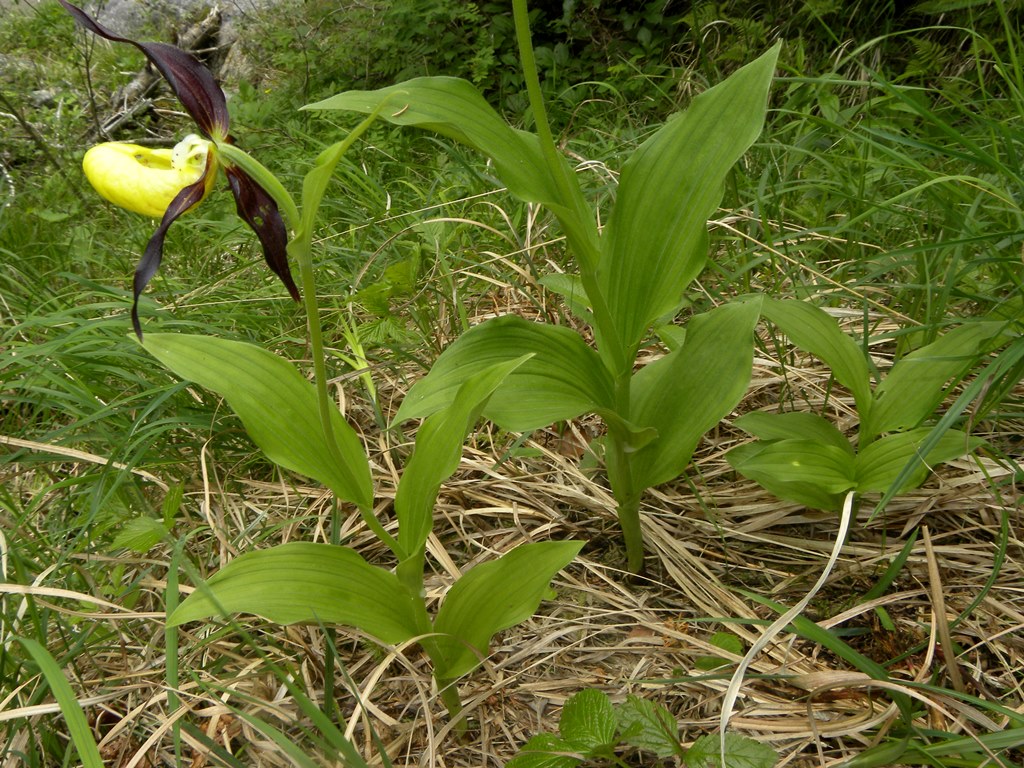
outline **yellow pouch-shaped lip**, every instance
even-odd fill
[[[207,169],[208,142],[190,135],[173,149],[154,149],[129,143],[113,142],[97,145],[88,150],[83,159],[83,169],[87,178],[100,195],[117,206],[157,219],[161,218],[176,195],[185,187],[196,182],[207,174],[206,193],[211,190],[216,174],[215,162]]]

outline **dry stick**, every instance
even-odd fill
[[[955,690],[961,693],[965,692],[964,681],[957,663],[955,650],[951,637],[942,590],[942,584],[937,562],[931,540],[928,526],[922,526],[922,537],[926,553],[929,579],[929,593],[932,605],[932,610],[938,635],[950,680]]]
[[[163,78],[151,67],[147,65],[125,86],[116,93],[114,100],[125,105],[119,113],[105,119],[99,127],[99,133],[106,138],[118,127],[154,103],[145,97]],[[210,11],[206,17],[176,36],[176,46],[184,50],[195,53],[209,42],[214,39],[219,32],[221,24],[221,12],[215,9]]]

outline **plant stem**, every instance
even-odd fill
[[[468,723],[463,713],[463,709],[456,681],[447,679],[435,678],[441,699],[445,706],[457,736],[464,736],[468,731]]]
[[[578,258],[581,279],[593,312],[595,332],[600,342],[598,348],[610,371],[616,376],[632,369],[632,360],[624,350],[597,278],[600,249],[592,212],[585,202],[578,184],[558,152],[549,124],[531,40],[526,0],[513,0],[513,12],[518,47],[530,104],[540,145],[548,171],[554,180],[563,212],[553,211],[562,224],[574,255]]]
[[[218,150],[226,160],[242,168],[273,198],[282,212],[290,231],[300,233],[291,239],[287,247],[288,253],[299,265],[302,300],[307,320],[307,328],[314,371],[314,382],[317,392],[321,426],[332,460],[339,464],[345,463],[338,447],[331,420],[332,404],[328,391],[325,356],[311,252],[311,228],[302,226],[302,218],[294,200],[277,178],[266,167],[237,147],[224,143],[218,145]],[[397,552],[397,542],[383,527],[375,517],[371,509],[359,505],[358,509],[363,520],[375,535],[393,551]],[[369,118],[357,130],[360,134],[369,123]]]
[[[289,245],[289,253],[294,256],[299,266],[302,298],[307,320],[307,328],[314,371],[314,381],[317,392],[321,427],[332,459],[340,465],[344,461],[337,444],[331,420],[331,412],[334,407],[327,390],[327,375],[323,342],[312,262],[310,244],[305,238],[296,238]],[[383,527],[373,514],[372,509],[359,505],[359,512],[364,522],[378,538],[393,551],[397,552],[398,543]]]

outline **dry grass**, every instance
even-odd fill
[[[586,687],[598,687],[617,701],[632,693],[663,703],[678,717],[684,743],[715,730],[728,675],[702,671],[699,658],[729,655],[708,642],[714,630],[729,629],[751,645],[774,614],[741,596],[739,587],[789,606],[798,601],[824,568],[838,520],[779,502],[731,472],[723,455],[740,437],[724,426],[705,441],[688,477],[648,494],[644,520],[649,572],[640,580],[624,574],[612,498],[601,478],[580,471],[578,457],[590,424],[573,424],[566,432],[534,434],[529,458],[505,457],[512,438],[482,427],[467,450],[460,472],[443,490],[430,543],[435,571],[428,579],[428,596],[438,598],[460,572],[528,540],[579,538],[590,542],[581,557],[556,580],[557,594],[532,621],[500,635],[481,669],[462,681],[461,690],[476,731],[462,743],[451,733],[424,659],[414,647],[386,648],[343,628],[336,635],[338,658],[352,687],[338,700],[347,730],[369,760],[378,762],[370,733],[377,733],[395,765],[500,766],[537,731],[556,729],[560,707],[570,695]],[[1024,625],[1024,566],[1018,491],[1007,468],[988,458],[943,465],[923,488],[903,496],[872,520],[870,500],[864,502],[841,560],[808,614],[823,627],[861,630],[845,638],[858,651],[879,662],[902,657],[891,669],[892,687],[912,693],[924,706],[919,725],[965,735],[997,730],[1006,724],[950,694],[954,687],[1024,713],[1021,629]],[[38,607],[60,613],[65,623],[101,626],[108,636],[75,658],[70,674],[87,709],[108,766],[173,765],[169,734],[172,723],[189,721],[233,753],[244,743],[244,765],[290,765],[278,748],[236,715],[240,711],[257,714],[299,738],[304,716],[267,663],[272,661],[289,672],[315,700],[324,690],[326,634],[318,627],[275,627],[258,620],[243,621],[265,659],[236,630],[200,625],[181,633],[181,709],[168,712],[163,637],[166,551],[149,557],[117,556],[128,581],[138,580],[142,596],[130,610],[92,594],[54,589],[46,571],[32,585],[0,584],[7,614],[30,594]],[[821,646],[785,633],[751,666],[731,727],[773,744],[786,766],[833,766],[879,740],[899,715],[883,688]],[[295,539],[326,539],[329,501],[319,489],[224,476],[216,456],[203,455],[203,482],[186,496],[184,530],[210,526],[188,546],[196,562],[210,572],[242,550]],[[1003,566],[985,597],[955,628],[951,640],[964,650],[951,670],[934,618],[957,619],[990,578],[1003,514],[1009,514],[1010,534]],[[873,601],[859,602],[918,525],[927,528],[891,591]],[[0,700],[0,722],[53,718],[57,706],[18,706],[39,680],[27,680]],[[382,437],[373,440],[380,518],[386,519],[398,472]],[[343,533],[370,561],[386,562],[386,552],[353,514]],[[743,410],[759,407],[780,384],[773,368],[759,368]],[[186,734],[187,761],[194,766],[217,763],[194,735]],[[798,372],[805,396],[825,387],[825,372],[809,367]],[[399,400],[398,382],[383,382],[384,400]],[[884,630],[874,609],[884,607],[896,629]],[[368,416],[359,402],[345,403],[357,422]],[[104,567],[103,558],[91,557],[81,568]],[[845,403],[829,400],[842,424]],[[911,681],[939,687],[910,691]]]

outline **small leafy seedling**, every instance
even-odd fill
[[[613,704],[606,694],[595,689],[586,689],[572,696],[563,707],[557,733],[541,733],[531,738],[508,764],[507,768],[573,768],[595,760],[625,767],[624,753],[630,749],[652,754],[658,758],[680,757],[688,768],[772,768],[778,756],[772,749],[754,740],[734,734],[727,734],[725,760],[722,764],[719,739],[711,736],[700,737],[688,750],[680,743],[675,717],[663,706],[630,694],[622,704]]]
[[[860,420],[856,447],[825,417],[805,412],[744,414],[733,423],[758,439],[729,451],[727,458],[733,468],[779,497],[817,509],[838,511],[847,492],[900,494],[921,484],[932,465],[965,456],[984,442],[954,428],[941,432],[924,424],[947,395],[950,380],[957,381],[969,372],[982,354],[1010,340],[1004,320],[965,323],[899,360],[877,386],[871,387],[869,364],[862,349],[824,310],[801,301],[764,298],[761,312],[796,346],[816,356],[830,366],[834,379],[851,392]]]

